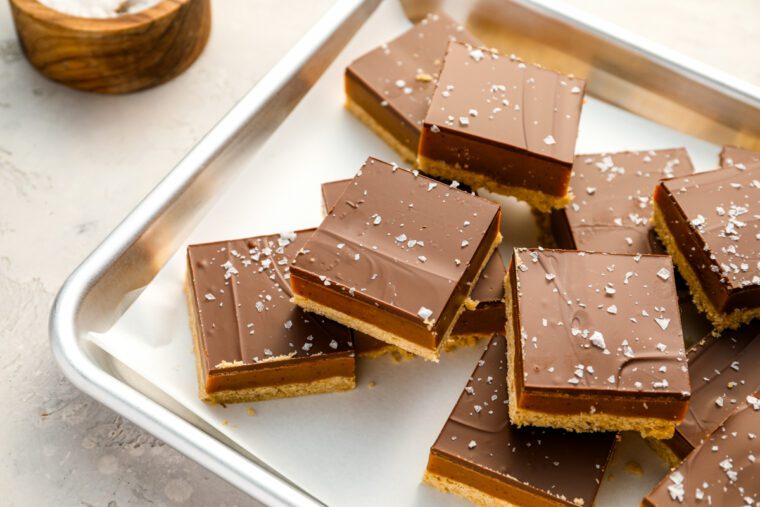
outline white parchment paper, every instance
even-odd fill
[[[420,484],[429,450],[481,354],[481,346],[445,354],[438,365],[418,360],[395,363],[389,358],[358,361],[358,387],[354,392],[322,395],[224,407],[204,405],[197,397],[197,379],[183,291],[184,247],[174,256],[112,329],[90,339],[204,421],[330,506],[430,506],[465,505],[463,501]],[[397,2],[384,2],[300,104],[191,235],[187,244],[272,233],[316,226],[322,221],[320,183],[353,175],[368,155],[397,162],[396,154],[343,108],[342,70],[353,59],[410,27]],[[686,146],[698,170],[716,167],[719,148],[589,98],[582,115],[577,153]],[[667,468],[636,435],[626,435],[603,482],[597,505],[637,505],[643,495],[663,476]],[[514,246],[536,246],[536,232],[527,206],[506,198],[495,198],[504,205],[502,253]],[[636,474],[633,462],[643,467],[643,475]],[[255,406],[256,416],[247,415],[250,406]]]

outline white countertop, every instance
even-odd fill
[[[5,348],[0,360],[0,398],[6,410],[0,421],[0,492],[2,505],[248,505],[248,497],[72,387],[58,370],[48,349],[47,322],[51,301],[66,276],[219,118],[283,54],[332,2],[328,0],[228,0],[213,2],[214,22],[211,39],[203,55],[185,74],[160,88],[115,98],[71,91],[41,77],[26,63],[17,44],[7,2],[0,2],[0,309],[0,342]],[[683,2],[658,0],[566,0],[571,3],[749,81],[760,85],[760,41],[755,33],[760,7],[756,0],[691,0],[687,9]]]

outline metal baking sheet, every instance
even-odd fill
[[[342,69],[352,59],[410,26],[399,3],[384,1],[314,86],[319,73],[378,2],[341,0],[260,84],[256,86],[73,274],[59,295],[51,317],[51,342],[64,371],[78,386],[266,504],[303,505],[319,501],[332,505],[406,505],[463,505],[461,501],[419,484],[429,448],[458,396],[480,352],[480,346],[448,354],[438,366],[415,360],[396,365],[387,358],[359,363],[359,388],[354,392],[256,403],[257,416],[247,415],[247,406],[210,407],[197,400],[193,357],[182,292],[183,250],[188,243],[290,230],[317,225],[321,219],[320,182],[351,176],[369,153],[393,161],[397,156],[342,108]],[[698,169],[716,166],[718,146],[656,124],[598,100],[590,99],[584,110],[577,151],[586,152],[687,146]],[[626,437],[601,490],[598,505],[636,505],[645,491],[665,473],[665,467],[637,437]],[[537,241],[528,208],[509,199],[497,198],[505,208],[504,233],[513,245],[530,246]],[[308,88],[309,92],[262,148],[262,143]],[[642,477],[623,471],[630,459],[644,466]]]

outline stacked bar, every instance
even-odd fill
[[[291,266],[293,301],[306,310],[317,313],[381,341],[432,361],[437,361],[442,347],[450,335],[481,272],[501,239],[499,228],[501,212],[497,204],[450,187],[416,173],[370,157],[316,231],[303,247]]]
[[[349,65],[345,74],[347,108],[374,131],[407,161],[415,161],[427,175],[442,179],[460,181],[474,188],[483,188],[526,201],[535,209],[544,212],[565,206],[573,199],[568,188],[585,86],[585,80],[563,75],[480,47],[478,41],[444,14],[430,16],[396,39],[366,54]]]

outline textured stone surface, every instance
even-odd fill
[[[0,358],[0,398],[6,415],[0,419],[0,503],[4,506],[51,505],[77,506],[170,505],[251,505],[249,497],[74,388],[58,370],[48,346],[47,326],[49,309],[58,287],[74,268],[247,89],[251,87],[331,4],[329,0],[315,2],[251,0],[228,0],[214,3],[214,27],[206,52],[186,73],[162,87],[127,96],[98,96],[72,91],[43,78],[26,63],[16,41],[7,2],[0,2],[0,305],[0,340],[5,348]],[[240,50],[265,47],[267,51]]]

